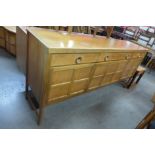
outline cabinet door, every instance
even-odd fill
[[[93,67],[93,64],[88,64],[86,65],[76,65],[59,67],[55,67],[51,68],[49,76],[49,85],[50,85],[48,97],[49,101],[57,100],[59,99],[66,98],[66,97],[81,93],[85,91],[86,91],[87,87],[88,87],[89,79],[90,79]]]
[[[106,69],[105,75],[104,75],[102,80],[101,83],[102,86],[112,83],[119,81],[121,78],[122,73],[123,73],[128,61],[126,60],[122,60],[120,61],[116,61],[108,62],[106,66],[107,66],[107,71]]]
[[[6,49],[11,53],[14,55],[16,54],[16,35],[8,32],[6,32]]]
[[[120,61],[115,61],[99,63],[96,63],[93,75],[89,85],[88,89],[94,89],[101,86],[109,84],[115,82],[119,81],[121,77],[122,73],[124,70],[126,66],[127,62],[127,60],[124,60]]]
[[[123,79],[131,77],[135,72],[140,63],[141,63],[142,59],[140,58],[135,59],[129,60],[124,70],[124,71],[121,76],[121,79]]]
[[[93,74],[90,82],[89,85],[88,89],[90,90],[93,89],[100,87],[102,79],[103,79],[103,77],[105,74],[107,70],[107,64],[109,63],[104,62],[102,63],[97,63],[95,64]]]
[[[71,85],[71,88],[69,93],[71,94],[69,95],[75,95],[86,91],[89,81],[89,77],[88,79],[76,80],[75,79]]]

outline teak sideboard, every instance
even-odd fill
[[[32,95],[38,103],[39,109],[37,110],[38,118],[38,122],[40,123],[43,114],[43,110],[45,106],[62,101],[73,96],[75,96],[95,89],[106,85],[111,84],[130,77],[134,74],[139,64],[140,64],[148,50],[142,47],[132,43],[128,41],[119,40],[97,36],[95,38],[91,35],[87,35],[74,33],[60,32],[36,28],[34,29],[28,28],[28,48],[26,91],[26,95],[29,100],[32,104]]]

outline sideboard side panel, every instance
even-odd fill
[[[48,56],[47,48],[40,43],[34,36],[29,33],[28,40],[28,46],[29,44],[28,50],[29,54],[28,59],[28,83],[32,90],[32,92],[36,98],[39,103],[42,97],[44,93],[43,91],[44,81],[45,64],[47,63],[47,54]]]
[[[21,28],[17,26],[16,31],[16,57],[17,63],[21,71],[25,74],[26,72],[26,65],[27,49],[27,33],[25,33],[25,32],[21,30]]]

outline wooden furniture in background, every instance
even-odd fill
[[[50,29],[58,31],[66,31],[70,33],[73,31],[73,26],[36,26],[42,28]]]
[[[142,120],[143,121],[140,121],[136,128],[137,129],[143,129],[148,128],[148,130],[152,121],[155,121],[155,94],[154,94],[151,100],[152,101],[154,105],[152,109]]]
[[[91,34],[90,27],[88,26],[72,26],[72,32],[83,33],[87,34]]]
[[[91,33],[92,33],[94,37],[98,34],[104,32],[105,30],[103,27],[99,26],[93,26],[89,27],[91,28]]]
[[[138,40],[139,32],[139,27],[137,26],[126,26],[123,33],[128,36],[132,39],[134,40]]]
[[[94,31],[93,32],[94,38],[98,33],[102,34],[104,31],[106,33],[105,37],[106,35],[107,39],[108,37],[109,39],[112,34],[114,26],[103,26],[105,27],[101,26],[95,26],[90,28]]]
[[[153,121],[155,118],[155,105],[154,107],[142,120],[137,126],[136,129],[143,129],[148,128],[152,120]]]
[[[109,39],[112,34],[114,26],[106,26],[107,39],[108,37]]]
[[[0,47],[5,48],[5,29],[2,27],[0,27]]]
[[[5,45],[6,50],[12,54],[12,55],[16,55],[16,27],[14,26],[4,26],[5,32],[5,38],[6,44],[5,42],[6,47]]]
[[[16,54],[16,26],[1,26],[0,29],[0,46],[4,48],[10,53],[15,56]]]
[[[62,101],[73,96],[81,94],[95,89],[109,84],[114,83],[132,76],[143,59],[147,51],[147,49],[126,41],[111,39],[106,39],[105,37],[97,36],[95,38],[91,35],[86,35],[78,33],[67,34],[67,33],[51,31],[47,29],[29,28],[28,31],[28,51],[26,85],[26,96],[32,103],[31,96],[32,95],[38,103],[39,108],[38,110],[39,124],[43,114],[43,109],[48,105],[52,104],[56,102]]]
[[[150,125],[152,121],[155,121],[155,94],[154,94],[151,101],[152,101],[154,105],[152,109],[142,120],[143,121],[140,121],[136,128],[137,129],[142,129],[149,128]]]

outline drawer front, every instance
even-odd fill
[[[51,66],[58,66],[67,65],[78,64],[82,64],[96,62],[99,55],[97,54],[51,54],[51,60],[50,62]]]
[[[106,52],[108,53],[101,53],[99,57],[99,61],[106,61],[104,62],[111,61],[126,60],[133,58],[132,57],[132,53],[128,53],[124,52],[121,53],[117,52],[108,52],[110,53]]]
[[[139,58],[143,59],[146,54],[147,53],[141,52],[138,53],[136,52],[132,54],[132,58]]]

